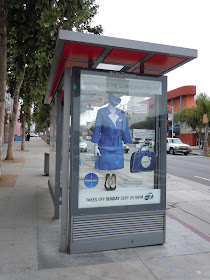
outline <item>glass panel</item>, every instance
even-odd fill
[[[160,203],[160,193],[158,171],[159,115],[159,97],[162,93],[162,85],[160,81],[155,80],[153,81],[141,78],[106,76],[100,73],[90,74],[82,70],[80,84],[80,135],[79,148],[80,152],[79,167],[79,195],[78,208],[87,208],[117,206],[151,204],[155,204]]]

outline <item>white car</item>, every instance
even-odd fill
[[[79,147],[81,152],[87,152],[87,142],[81,137],[80,136],[79,143]]]
[[[178,138],[167,138],[167,152],[169,152],[171,154],[180,153],[184,153],[186,155],[190,153],[191,149],[189,145],[185,144]]]
[[[39,137],[39,135],[33,132],[31,132],[30,135],[30,137]]]

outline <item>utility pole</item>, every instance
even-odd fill
[[[172,139],[173,137],[173,106],[171,106],[172,116]]]
[[[172,139],[173,137],[173,106],[167,105],[167,106],[171,108],[172,122]]]

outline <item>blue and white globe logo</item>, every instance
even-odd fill
[[[98,183],[99,180],[97,175],[94,173],[88,173],[85,177],[84,179],[84,183],[86,187],[90,188],[94,188]]]
[[[154,195],[151,191],[150,193],[147,194],[149,195],[145,195],[145,200],[153,199]]]
[[[152,192],[151,191],[148,195],[149,199],[153,199],[154,196]]]

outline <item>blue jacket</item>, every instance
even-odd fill
[[[119,148],[123,148],[122,141],[122,139],[124,143],[128,143],[132,142],[125,113],[125,112],[117,108],[116,109],[116,113],[119,117],[116,122],[116,127],[113,121],[109,118],[110,112],[109,110],[106,106],[105,108],[99,109],[97,114],[94,131],[92,137],[92,142],[97,143],[98,143],[99,148],[108,147],[112,147]]]

